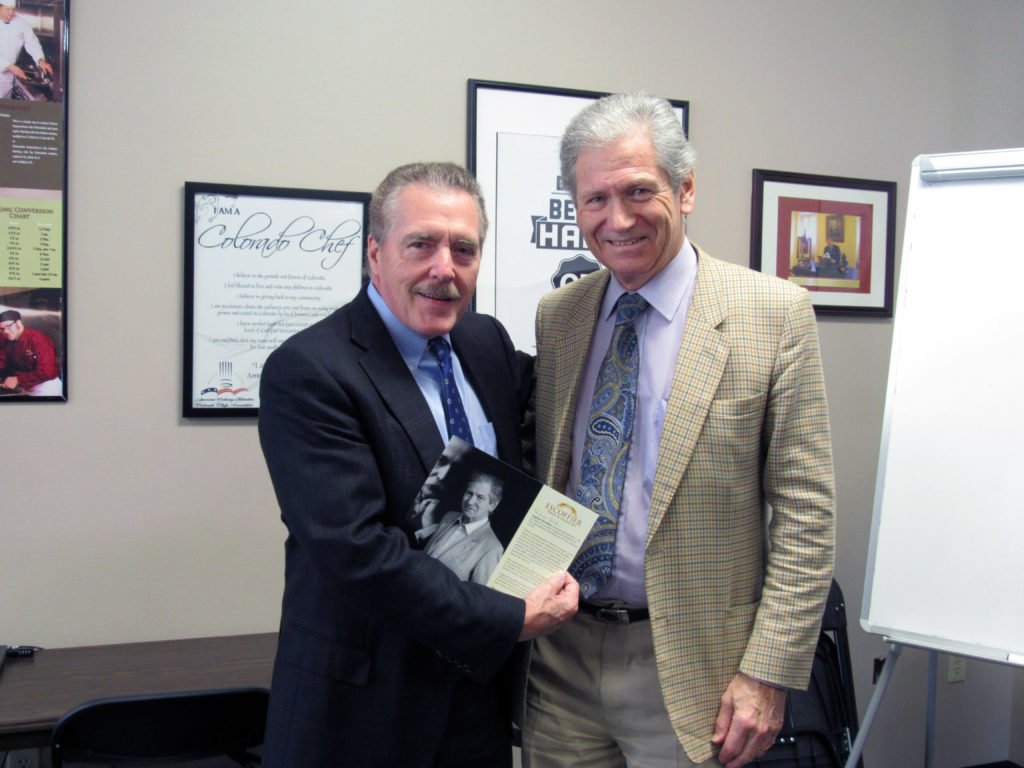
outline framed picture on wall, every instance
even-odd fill
[[[68,33],[67,3],[63,0],[6,0],[0,4],[0,48],[0,182],[0,399],[0,403],[68,400],[67,353],[67,131]]]
[[[750,263],[753,269],[789,280],[809,290],[816,314],[892,317],[895,232],[896,182],[880,181],[753,169],[753,183]]]
[[[369,195],[364,193],[185,182],[185,291],[183,417],[257,416],[260,375],[267,356],[288,337],[318,321],[355,297],[363,284]]]
[[[468,80],[467,168],[477,176],[484,194],[491,227],[484,244],[476,295],[476,310],[494,315],[504,324],[517,348],[530,352],[535,351],[534,309],[542,294],[600,268],[587,247],[576,223],[575,207],[560,177],[558,154],[561,135],[571,119],[584,107],[608,93],[478,80]],[[689,102],[670,99],[685,132],[689,129]]]

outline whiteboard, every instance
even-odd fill
[[[920,157],[913,162],[871,532],[861,625],[867,631],[900,643],[1024,666],[1024,149]]]

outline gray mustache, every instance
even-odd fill
[[[440,300],[457,300],[461,299],[461,294],[453,283],[436,283],[430,284],[417,285],[415,292],[425,297]]]

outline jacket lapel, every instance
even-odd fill
[[[581,290],[571,306],[559,313],[564,319],[563,324],[552,337],[549,348],[556,352],[552,357],[554,364],[555,421],[553,428],[552,454],[546,483],[556,489],[565,492],[572,458],[572,435],[576,405],[579,394],[586,359],[601,303],[610,279],[610,272],[602,270],[591,280],[586,290]]]
[[[464,373],[481,403],[488,419],[494,426],[499,458],[518,467],[520,463],[520,446],[518,440],[518,424],[509,423],[507,418],[508,408],[501,405],[514,398],[508,390],[516,384],[508,380],[508,375],[496,375],[500,371],[504,374],[508,370],[506,366],[496,367],[496,361],[502,360],[501,351],[494,348],[498,337],[489,338],[478,332],[471,331],[467,323],[473,315],[466,315],[451,331],[452,343]]]
[[[383,323],[369,299],[365,287],[352,303],[352,342],[365,351],[360,360],[361,366],[385,405],[395,416],[413,445],[422,462],[424,471],[428,471],[440,455],[444,447],[429,407]]]
[[[725,316],[721,293],[722,289],[715,262],[698,248],[698,272],[694,295],[687,315],[685,331],[677,359],[659,450],[659,457],[648,520],[647,546],[649,545],[686,471],[729,357],[730,348],[718,329]]]

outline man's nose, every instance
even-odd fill
[[[436,250],[431,262],[430,275],[436,279],[443,280],[450,280],[454,278],[455,273],[454,268],[454,264],[450,247],[442,243]]]
[[[635,221],[635,216],[628,202],[618,197],[613,196],[610,201],[608,221],[611,227],[618,231],[629,230]]]

